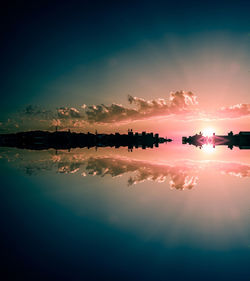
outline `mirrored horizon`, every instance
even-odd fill
[[[8,164],[30,175],[34,175],[50,171],[61,174],[73,174],[84,177],[93,176],[97,176],[104,177],[111,176],[111,178],[120,177],[128,177],[127,184],[129,186],[149,181],[160,183],[166,182],[172,190],[173,188],[181,190],[191,189],[199,184],[199,175],[207,171],[217,177],[222,176],[234,176],[240,179],[250,177],[250,151],[245,151],[235,148],[232,152],[225,147],[216,147],[205,145],[201,150],[191,146],[186,146],[170,143],[156,148],[145,150],[139,149],[129,150],[126,148],[121,148],[117,149],[113,148],[77,148],[69,150],[56,150],[52,149],[39,151],[14,148],[0,148],[0,157],[2,161],[7,160]]]

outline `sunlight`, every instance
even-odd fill
[[[203,136],[208,136],[209,137],[213,136],[213,133],[215,133],[215,129],[210,127],[206,128],[205,127],[202,131]]]
[[[202,151],[208,154],[210,154],[216,151],[215,150],[215,149],[212,144],[204,144],[202,147]]]

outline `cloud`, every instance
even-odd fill
[[[197,98],[192,92],[178,91],[176,92],[171,92],[169,98],[148,100],[143,99],[143,98],[128,96],[128,101],[131,107],[127,107],[123,105],[114,103],[107,105],[102,104],[98,105],[89,105],[83,104],[79,109],[74,107],[60,107],[53,111],[40,108],[41,107],[29,105],[22,111],[9,118],[9,121],[4,123],[1,127],[1,130],[11,131],[16,129],[16,124],[23,124],[18,128],[25,130],[39,129],[49,129],[55,126],[55,125],[60,127],[60,129],[71,128],[82,128],[83,126],[97,124],[109,124],[123,122],[127,122],[143,120],[156,117],[168,117],[174,115],[186,115],[187,113],[191,113],[195,106],[198,104],[196,100]]]
[[[29,117],[39,116],[41,118],[47,119],[51,119],[54,115],[54,114],[51,110],[47,110],[34,105],[28,105],[22,112],[24,116]]]
[[[220,118],[238,118],[250,115],[250,104],[238,104],[231,106],[227,107],[223,107],[218,110],[217,113],[217,117]]]
[[[57,108],[57,112],[58,118],[64,119],[73,118],[83,118],[83,117],[80,112],[80,111],[75,108],[71,107],[71,108],[66,107],[62,107],[58,109]]]
[[[113,103],[111,106],[99,105],[88,106],[85,108],[86,116],[86,121],[90,122],[91,123],[107,123],[123,121],[138,120],[143,118],[144,117],[139,114],[141,113],[134,109],[127,108],[121,105]]]
[[[174,116],[182,120],[214,120],[236,118],[250,116],[250,104],[238,104],[226,107],[222,107],[212,111],[205,111],[200,108],[197,100],[197,96],[191,92],[179,91],[171,92],[168,98],[161,98],[149,100],[129,95],[128,100],[129,106],[113,103],[110,105],[99,104],[101,105],[88,105],[84,104],[78,108],[72,107],[60,107],[53,111],[30,105],[20,112],[11,117],[5,122],[1,122],[0,131],[5,132],[20,130],[52,129],[56,126],[60,129],[80,129],[97,125],[110,125],[113,123],[127,123],[135,121],[145,120],[155,118],[170,118]]]
[[[113,103],[110,107],[103,104],[99,105],[88,106],[84,105],[82,108],[86,110],[87,121],[92,122],[108,123],[112,122],[141,120],[154,117],[163,116],[168,116],[174,114],[184,114],[189,111],[190,107],[197,104],[196,97],[192,92],[178,91],[174,93],[170,93],[170,99],[154,99],[148,101],[142,98],[128,96],[128,100],[131,105],[136,106],[133,108],[129,108],[122,105],[117,104]]]

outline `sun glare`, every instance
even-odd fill
[[[206,128],[202,130],[203,137],[204,136],[208,136],[209,137],[213,136],[213,132],[214,134],[215,132],[214,128],[208,127],[210,128]]]
[[[215,149],[212,144],[204,144],[202,147],[202,151],[208,154],[210,154],[214,152],[215,150]]]

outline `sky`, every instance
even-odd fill
[[[72,129],[78,131],[96,130],[110,132],[114,129],[125,132],[129,126],[136,130],[154,129],[157,121],[159,133],[177,135],[191,131],[193,133],[210,125],[219,133],[230,127],[234,130],[246,130],[250,111],[249,84],[250,70],[250,40],[249,5],[248,1],[211,1],[207,2],[185,1],[176,3],[167,1],[80,1],[67,2],[47,1],[32,3],[20,1],[13,1],[3,6],[1,25],[2,42],[1,47],[1,93],[0,131],[5,132],[36,129],[54,129],[56,124],[62,129]]]

